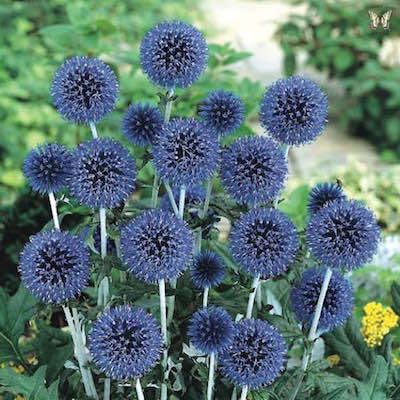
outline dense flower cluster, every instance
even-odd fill
[[[53,102],[59,113],[68,120],[75,123],[94,123],[100,120],[114,108],[118,94],[118,82],[111,68],[100,60],[96,58],[81,57],[77,56],[68,59],[59,67],[54,76],[51,91]]]
[[[395,314],[391,307],[385,307],[381,304],[376,302],[371,302],[365,305],[364,310],[365,315],[362,320],[362,333],[366,342],[369,347],[375,347],[381,345],[383,339],[390,331],[392,329],[398,326],[399,316]]]
[[[133,308],[127,305],[106,309],[94,323],[89,337],[90,349],[94,362],[108,377],[119,380],[126,379],[138,378],[146,374],[158,361],[161,355],[162,345],[161,330],[155,318],[140,308]]]
[[[216,253],[209,251],[201,251],[195,258],[190,270],[192,281],[195,287],[199,289],[203,289],[213,287],[219,285],[223,280],[225,273],[225,267],[222,260]]]
[[[353,304],[353,290],[350,282],[339,273],[334,270],[332,275],[322,309],[318,327],[318,332],[325,332],[330,331],[343,324],[351,315]],[[291,292],[291,301],[293,310],[298,320],[309,329],[313,318],[326,271],[326,269],[310,268],[303,273],[301,280],[294,285]]]
[[[308,209],[311,214],[318,212],[322,208],[327,205],[336,200],[345,200],[346,196],[343,191],[342,187],[336,183],[321,183],[316,185],[311,189],[308,200]]]

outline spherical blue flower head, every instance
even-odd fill
[[[143,70],[154,83],[163,87],[171,89],[177,87],[184,88],[189,86],[197,80],[206,67],[208,50],[207,45],[203,36],[196,28],[186,23],[179,21],[173,21],[171,22],[163,22],[155,26],[147,33],[142,41],[140,49],[140,54],[141,66]]]
[[[228,148],[223,151],[221,166],[221,178],[223,186],[230,196],[239,202],[254,205],[267,202],[278,196],[284,185],[288,170],[286,159],[282,151],[271,139],[264,137],[240,138]]]
[[[278,210],[274,209],[253,209],[239,218],[239,219],[234,225],[230,237],[230,246],[232,255],[236,262],[250,274],[254,276],[260,275],[265,278],[272,278],[284,273],[295,259],[299,246],[299,241],[296,229],[294,225],[287,216]]]
[[[100,60],[96,58],[90,58],[82,56],[77,56],[68,59],[58,68],[54,76],[51,91],[53,102],[58,112],[67,120],[78,124],[96,122],[100,120],[108,113],[113,110],[118,96],[118,82],[111,68]]]
[[[201,205],[204,201],[206,195],[204,187],[199,185],[194,186],[186,188],[185,199],[185,205],[189,204],[190,205],[197,206]],[[170,202],[169,197],[166,192],[160,199],[160,208],[166,211],[174,212]],[[180,188],[172,188],[175,201],[178,202],[180,194]]]
[[[121,144],[112,139],[94,139],[79,145],[74,152],[72,175],[69,181],[69,187],[72,195],[81,203],[93,208],[111,208],[119,205],[128,199],[135,189],[136,173],[135,161]]]
[[[217,137],[203,124],[193,119],[178,118],[173,120],[163,127],[162,133],[158,136],[157,141],[153,148],[154,165],[160,177],[174,186],[187,185],[185,186],[197,185],[210,178],[217,167],[219,159],[219,146]]]
[[[322,208],[329,204],[333,201],[338,200],[345,200],[346,196],[343,191],[342,187],[336,183],[321,183],[316,185],[311,189],[308,200],[308,209],[311,215],[317,212]]]
[[[23,171],[32,189],[42,194],[47,194],[50,192],[57,192],[65,186],[71,170],[71,155],[67,148],[55,143],[37,147],[30,151],[23,164]]]
[[[199,108],[199,114],[203,121],[219,135],[224,136],[238,129],[243,122],[244,118],[244,105],[240,97],[231,92],[222,90],[217,90],[210,93],[206,99],[202,103]]]
[[[318,326],[318,333],[322,333],[330,331],[344,324],[351,315],[353,306],[353,291],[351,283],[339,273],[337,271],[333,271],[324,302]],[[290,293],[292,308],[297,318],[305,327],[310,328],[324,279],[326,269],[318,268],[310,268],[304,272],[300,281],[296,283]]]
[[[127,266],[129,271],[134,274],[137,278],[148,283],[156,283],[162,279],[169,280],[177,278],[181,273],[191,262],[193,250],[194,240],[192,233],[185,222],[171,213],[159,209],[155,209],[144,212],[122,228],[121,235],[121,246],[122,260]]]
[[[225,267],[222,260],[216,253],[209,251],[201,251],[195,258],[190,270],[192,281],[195,287],[199,289],[203,289],[213,287],[219,285],[223,281],[225,273]]]
[[[162,347],[161,329],[158,323],[152,315],[139,308],[133,308],[128,305],[124,305],[106,309],[94,323],[89,336],[90,350],[94,362],[100,370],[104,372],[106,376],[116,380],[122,380],[142,377],[154,367],[160,358]]]
[[[285,342],[278,330],[263,320],[245,319],[234,324],[234,336],[232,341],[226,350],[221,353],[219,357],[222,373],[226,377],[233,383],[238,386],[242,387],[247,385],[251,389],[255,389],[262,386],[271,384],[283,371],[286,360],[287,350]]]
[[[163,124],[163,118],[158,108],[147,104],[136,103],[129,106],[124,116],[122,123],[122,131],[129,141],[139,146],[147,146],[153,144],[155,138],[161,131]]]
[[[90,271],[89,262],[89,251],[85,245],[83,240],[69,233],[55,230],[39,233],[30,238],[30,242],[25,247],[20,256],[20,264],[19,268],[21,275],[21,279],[25,287],[36,297],[45,303],[50,303],[59,304],[72,299],[79,295],[88,283]]]
[[[308,143],[314,140],[317,136],[321,134],[327,121],[328,107],[328,101],[326,96],[318,85],[309,79],[297,76],[287,78],[278,80],[270,86],[262,99],[260,113],[260,120],[261,124],[276,141],[289,145],[299,145]]]
[[[312,216],[307,229],[307,242],[314,257],[324,265],[333,268],[343,268],[350,270],[357,268],[370,261],[377,250],[380,235],[380,231],[373,213],[359,202],[338,200],[331,203]]]
[[[209,354],[219,352],[225,349],[231,343],[233,336],[233,322],[229,314],[223,309],[219,307],[211,307],[202,309],[193,314],[189,324],[188,335],[195,348],[204,353]]]

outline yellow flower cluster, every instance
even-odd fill
[[[398,325],[399,316],[395,314],[391,307],[385,307],[381,304],[376,302],[370,302],[364,306],[364,311],[365,315],[362,320],[362,332],[365,341],[369,347],[374,347],[380,345],[383,339],[390,331],[390,330]]]

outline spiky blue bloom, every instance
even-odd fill
[[[230,237],[230,246],[233,258],[246,271],[253,276],[260,275],[265,278],[272,278],[281,274],[287,270],[289,266],[295,259],[299,246],[299,241],[296,229],[294,225],[287,216],[278,210],[272,209],[259,208],[253,209],[240,217],[238,221],[234,224]]]
[[[225,273],[225,266],[220,256],[215,253],[211,251],[201,251],[195,258],[190,270],[192,281],[195,287],[199,289],[203,289],[217,286],[223,281]]]
[[[245,319],[234,324],[234,336],[232,341],[228,348],[219,355],[219,361],[221,366],[222,374],[236,385],[242,387],[247,385],[251,389],[255,389],[265,385],[269,385],[282,373],[286,361],[287,349],[284,339],[278,330],[263,320]]]
[[[318,331],[320,334],[334,329],[339,326],[343,325],[352,313],[353,303],[353,289],[351,283],[338,272],[333,271],[324,302],[318,326]],[[324,279],[326,268],[310,268],[303,273],[301,280],[294,285],[290,295],[292,307],[297,319],[307,328],[310,328]]]
[[[81,203],[93,208],[111,208],[119,205],[128,199],[135,189],[136,173],[135,161],[121,144],[111,139],[102,138],[90,140],[79,145],[74,152],[72,174],[68,184],[72,195]]]
[[[199,105],[199,115],[205,123],[207,125],[211,128],[219,135],[224,136],[238,129],[243,122],[244,118],[244,105],[240,97],[231,92],[222,90],[216,90],[211,92],[203,102]]]
[[[129,305],[124,305],[106,309],[94,323],[89,336],[89,345],[91,354],[94,362],[100,370],[104,372],[106,376],[116,380],[122,380],[142,377],[154,367],[160,358],[162,347],[161,329],[155,318],[140,308],[134,308]]]
[[[207,307],[209,308],[202,309],[193,314],[191,318],[188,330],[188,335],[195,348],[206,354],[217,353],[228,347],[233,337],[233,322],[229,314],[222,307]]]
[[[280,148],[271,139],[264,137],[240,138],[228,148],[223,151],[221,165],[221,179],[223,186],[230,196],[239,202],[254,205],[267,202],[278,196],[284,184],[288,171],[287,162],[284,154]]]
[[[122,260],[127,266],[129,271],[134,274],[137,278],[148,283],[155,283],[162,279],[169,280],[177,278],[186,267],[191,263],[193,250],[194,240],[192,233],[185,222],[171,213],[158,209],[145,211],[122,228],[121,233],[121,246]]]
[[[314,140],[317,136],[321,134],[327,121],[328,107],[328,101],[326,96],[318,85],[314,82],[308,79],[297,76],[293,76],[287,78],[281,79],[272,84],[267,90],[261,102],[260,117],[261,124],[276,141],[289,145],[299,145],[308,143]]]
[[[376,252],[380,236],[380,231],[373,213],[361,203],[356,201],[347,201],[339,200],[331,203],[323,208],[312,216],[308,226],[306,235],[308,244],[314,257],[324,265],[333,268],[343,268],[350,270],[357,268],[370,261]]]
[[[191,186],[186,188],[185,199],[185,205],[199,206],[204,202],[206,194],[205,190],[203,186],[195,185],[197,186]],[[160,198],[160,208],[167,211],[173,211],[167,192]],[[180,188],[172,188],[173,194],[175,200],[178,204],[180,192]]]
[[[23,166],[23,171],[32,189],[42,194],[47,194],[50,192],[57,192],[65,186],[71,170],[71,154],[64,146],[54,143],[34,148],[32,149],[25,159]]]
[[[67,120],[78,124],[96,122],[100,120],[108,113],[113,110],[118,96],[118,83],[115,75],[110,67],[97,58],[90,58],[83,56],[76,56],[66,60],[56,71],[52,82],[51,93],[54,105],[59,113]]]
[[[318,212],[322,208],[329,204],[333,201],[338,200],[345,200],[346,196],[343,191],[342,187],[336,183],[321,183],[316,185],[311,189],[308,200],[308,209],[311,214]]]
[[[51,230],[53,231],[41,232],[31,237],[29,242],[25,246],[20,256],[20,262],[19,269],[24,286],[36,297],[45,303],[52,303],[59,304],[72,299],[78,296],[88,283],[90,271],[89,264],[89,251],[82,239],[75,236],[67,232],[63,232],[58,230]]]
[[[160,177],[174,186],[178,186],[183,185],[190,186],[199,184],[209,179],[217,167],[219,159],[219,146],[217,137],[203,124],[191,118],[179,118],[173,120],[163,127],[162,133],[158,136],[157,141],[153,148],[154,165]]]
[[[153,144],[156,136],[160,133],[163,123],[163,118],[158,108],[147,104],[136,103],[129,106],[123,118],[122,125],[122,131],[129,141],[139,146],[147,146]]]
[[[148,32],[143,39],[140,48],[140,56],[141,66],[143,70],[154,83],[163,87],[171,89],[177,87],[184,88],[189,86],[197,80],[206,67],[208,49],[204,38],[201,32],[194,27],[186,23],[179,21],[159,23]]]

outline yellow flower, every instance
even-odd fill
[[[327,357],[327,361],[328,361],[331,367],[338,365],[340,361],[340,356],[338,354],[334,354]]]
[[[385,307],[381,304],[376,302],[370,302],[364,306],[364,311],[365,315],[362,320],[362,328],[361,330],[365,341],[369,348],[381,345],[383,339],[390,331],[390,330],[398,325],[399,316],[395,314],[391,307]]]
[[[15,400],[25,400],[25,398],[23,396],[19,395],[18,394],[15,398]]]

